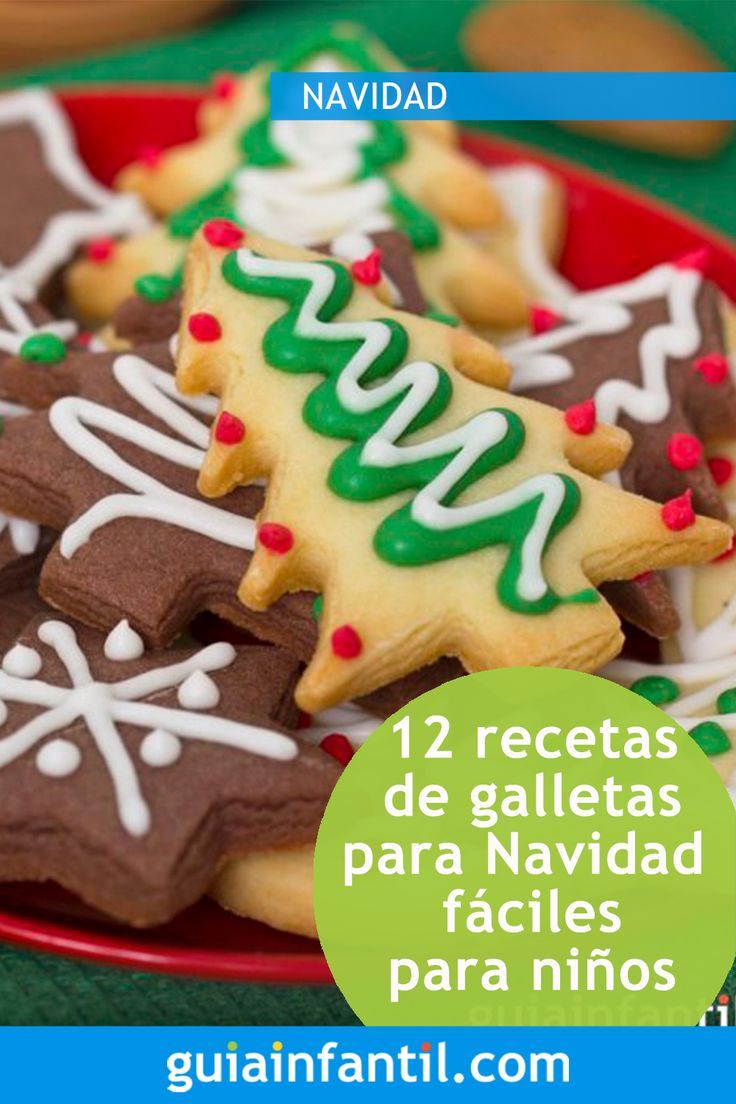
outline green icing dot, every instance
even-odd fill
[[[660,706],[674,701],[680,696],[680,689],[674,681],[664,676],[648,676],[636,680],[629,688],[655,705]]]
[[[718,723],[711,721],[704,721],[689,731],[691,736],[706,755],[713,756],[730,750],[732,745],[728,735]]]
[[[716,704],[718,712],[722,714],[736,712],[736,686],[724,691],[718,696]]]
[[[158,303],[164,302],[171,298],[174,292],[174,285],[169,278],[155,273],[151,273],[139,277],[135,282],[134,287],[137,294],[141,297],[151,302]]]
[[[319,620],[322,614],[324,601],[323,597],[320,593],[314,600],[312,607],[312,615],[315,620]]]
[[[58,336],[48,333],[38,333],[30,336],[24,340],[20,348],[20,356],[23,360],[36,363],[54,364],[59,362],[65,358],[67,351],[65,343]]]

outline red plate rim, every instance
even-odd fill
[[[0,939],[36,951],[78,958],[103,964],[204,979],[279,984],[331,984],[333,980],[325,959],[319,952],[308,954],[268,952],[210,950],[166,942],[154,943],[135,942],[132,934],[114,935],[88,928],[0,909]],[[142,940],[144,933],[135,932],[136,939]]]
[[[71,919],[64,921],[41,915],[32,907],[26,912],[22,906],[0,908],[0,939],[35,950],[76,957],[104,964],[207,979],[262,983],[331,984],[329,968],[315,943],[313,952],[297,952],[290,949],[240,950],[191,946],[167,937],[146,939],[145,932],[107,931]],[[613,209],[623,204],[649,224],[656,223],[664,239],[673,238],[682,243],[680,252],[705,245],[713,251],[712,276],[732,298],[736,299],[736,242],[664,202],[631,187],[520,142],[468,130],[463,132],[463,148],[487,166],[527,161],[544,167],[562,179],[570,195],[595,196]],[[193,137],[196,109],[204,97],[201,90],[190,85],[160,85],[138,84],[129,86],[111,85],[68,86],[57,94],[77,130],[83,154],[92,152],[94,143],[104,131],[104,119],[97,114],[114,108],[120,118],[130,106],[150,117],[159,105],[170,117],[175,131],[167,145]],[[622,269],[606,279],[627,278],[646,265],[625,255],[614,262]],[[586,246],[569,238],[560,264],[563,272],[576,262],[575,249]],[[648,264],[669,258],[671,252],[657,257],[657,242]],[[203,906],[206,924],[207,910],[218,908],[209,902]],[[250,922],[242,921],[245,944]],[[572,209],[572,221],[581,215]],[[292,938],[284,936],[285,947]]]

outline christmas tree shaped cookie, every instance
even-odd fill
[[[483,168],[456,148],[457,134],[452,124],[419,122],[397,123],[392,121],[331,123],[326,131],[321,123],[274,125],[269,118],[269,78],[271,71],[340,71],[371,72],[403,70],[401,63],[380,43],[359,26],[343,23],[303,38],[273,65],[260,65],[243,77],[218,82],[214,106],[205,103],[200,120],[201,135],[197,140],[154,155],[152,151],[122,171],[115,183],[142,196],[153,210],[166,216],[200,199],[242,165],[276,167],[294,160],[303,173],[298,183],[307,189],[313,183],[307,174],[320,154],[323,159],[339,152],[344,160],[350,151],[363,160],[358,178],[370,179],[374,171],[384,169],[397,188],[449,223],[467,229],[484,229],[500,222],[501,204]],[[264,200],[265,187],[252,195]]]
[[[214,496],[263,475],[269,480],[254,554],[239,593],[245,604],[261,610],[290,590],[309,589],[322,593],[318,646],[298,690],[299,704],[311,712],[373,689],[447,654],[458,656],[468,670],[515,664],[550,664],[595,670],[622,646],[618,620],[594,587],[602,581],[632,577],[652,568],[706,560],[727,548],[730,532],[721,522],[695,517],[687,495],[661,506],[592,478],[621,465],[628,449],[629,435],[615,427],[582,423],[580,418],[494,389],[507,381],[507,365],[491,346],[438,323],[379,307],[341,263],[249,235],[235,250],[211,244],[205,225],[189,255],[177,377],[185,393],[212,389],[222,397],[218,426],[201,474],[200,490]]]
[[[433,309],[458,314],[471,323],[504,327],[520,326],[526,320],[528,304],[522,281],[463,231],[489,230],[501,222],[501,208],[485,169],[421,124],[411,125],[390,121],[324,122],[276,122],[269,119],[268,69],[264,66],[251,73],[234,91],[234,103],[218,127],[194,142],[154,156],[124,172],[121,183],[139,190],[167,220],[146,233],[119,244],[109,255],[88,257],[74,265],[68,277],[72,299],[83,313],[106,319],[133,288],[159,299],[175,293],[188,240],[205,220],[223,216],[264,235],[309,248],[331,242],[331,251],[361,264],[368,282],[375,283],[372,251],[356,254],[355,236],[399,228],[411,238],[420,284]],[[282,63],[280,68],[355,69],[374,71],[383,66],[365,45],[362,33],[350,29],[312,38]]]

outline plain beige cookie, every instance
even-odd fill
[[[317,376],[280,371],[266,364],[263,352],[264,335],[287,310],[277,293],[256,295],[235,288],[222,276],[223,251],[212,248],[200,233],[189,254],[177,360],[179,385],[185,393],[215,391],[227,412],[241,418],[248,430],[238,444],[211,443],[200,479],[201,492],[212,497],[257,478],[268,478],[267,500],[260,521],[286,526],[294,537],[288,553],[276,556],[258,544],[239,594],[249,608],[265,609],[282,593],[306,589],[325,595],[317,648],[296,692],[300,707],[312,713],[366,693],[446,655],[456,656],[470,672],[505,665],[549,665],[594,671],[620,650],[622,637],[617,617],[604,600],[562,603],[544,613],[524,614],[498,598],[497,583],[507,564],[508,547],[496,545],[417,567],[397,567],[374,552],[374,537],[385,518],[414,496],[407,493],[356,503],[332,492],[327,475],[346,443],[312,431],[301,416],[304,404],[317,385]],[[407,333],[408,349],[404,363],[427,361],[442,367],[453,385],[448,407],[418,437],[433,440],[496,407],[510,411],[523,424],[524,444],[516,459],[482,475],[462,501],[492,501],[497,495],[531,495],[530,479],[545,504],[545,517],[558,516],[563,474],[575,485],[581,504],[573,519],[540,546],[526,532],[520,554],[537,586],[568,596],[610,579],[630,578],[649,569],[706,560],[726,548],[730,532],[724,524],[700,517],[678,533],[666,528],[658,505],[593,478],[621,465],[631,442],[620,428],[599,425],[588,435],[572,433],[560,411],[492,388],[507,385],[508,367],[496,349],[453,328],[383,307],[364,288],[354,283],[350,300],[331,324],[391,318]],[[316,280],[332,269],[316,255],[248,235],[248,248],[230,254],[229,261],[283,280]],[[190,315],[214,315],[222,332],[218,340],[201,342],[190,331]],[[345,625],[358,634],[360,649],[347,660],[333,649],[333,634]]]
[[[238,915],[259,921],[277,929],[312,938],[317,938],[313,900],[313,845],[298,849],[253,853],[245,857],[230,860],[222,867],[209,891],[210,895],[225,909]]]
[[[664,15],[643,5],[612,0],[514,0],[484,6],[472,14],[462,34],[466,54],[477,69],[543,72],[589,71],[593,72],[720,71],[724,67],[696,37]],[[677,157],[704,158],[716,153],[732,135],[732,124],[721,121],[642,121],[608,121],[559,124],[610,141]]]

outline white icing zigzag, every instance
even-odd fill
[[[269,126],[269,138],[288,164],[277,168],[247,167],[236,173],[233,181],[236,194],[235,205],[240,221],[265,236],[296,245],[307,246],[328,240],[347,231],[370,233],[391,228],[394,223],[388,209],[389,189],[385,180],[377,176],[357,180],[361,164],[361,147],[370,142],[375,128],[373,123],[365,120],[336,121],[272,121]],[[320,55],[312,61],[307,71],[338,71],[343,68],[337,56]]]
[[[368,415],[401,396],[394,410],[361,447],[360,463],[376,468],[388,469],[428,459],[451,456],[436,476],[414,494],[410,508],[412,520],[425,529],[444,532],[501,515],[525,502],[540,502],[522,545],[517,590],[523,601],[533,602],[542,599],[549,590],[541,562],[550,530],[564,502],[566,486],[560,474],[539,473],[504,491],[468,504],[444,505],[457,485],[489,449],[503,441],[509,432],[509,416],[502,411],[490,410],[475,414],[467,423],[415,444],[399,443],[440,387],[440,368],[428,361],[406,362],[386,378],[365,385],[362,380],[388,347],[392,336],[389,326],[380,320],[322,321],[320,316],[335,286],[335,274],[331,266],[307,261],[273,260],[241,247],[236,254],[238,267],[247,276],[283,277],[310,285],[292,325],[297,336],[316,341],[351,342],[359,345],[337,378],[335,389],[340,406],[353,414]]]
[[[140,788],[137,770],[116,726],[129,725],[150,731],[140,747],[140,757],[150,766],[168,766],[180,757],[182,741],[199,740],[282,761],[293,759],[298,753],[295,741],[274,731],[232,721],[206,712],[212,706],[198,698],[189,708],[166,707],[142,700],[183,685],[197,676],[209,679],[206,673],[230,667],[236,656],[235,649],[227,643],[212,644],[186,659],[116,682],[96,682],[73,628],[67,623],[48,619],[38,629],[39,640],[54,651],[68,672],[69,687],[58,686],[35,677],[42,669],[42,658],[35,649],[18,645],[6,656],[0,676],[0,735],[7,720],[6,702],[36,705],[41,711],[16,731],[0,739],[0,769],[42,744],[35,757],[39,772],[56,778],[71,775],[82,762],[82,748],[62,736],[45,743],[47,737],[66,729],[79,719],[84,722],[111,779],[120,822],[128,833],[139,838],[150,830],[151,814]]]
[[[52,334],[67,343],[77,334],[77,324],[70,320],[55,320],[36,327],[24,307],[35,299],[33,288],[23,285],[8,275],[6,271],[0,263],[0,316],[4,319],[5,326],[0,325],[0,352],[18,356],[23,343],[28,337],[40,334]],[[8,412],[12,414],[14,405],[0,401],[0,415],[6,416]],[[21,412],[21,408],[15,407],[16,412]]]
[[[516,250],[519,266],[536,293],[551,307],[564,308],[575,293],[574,287],[549,264],[544,242],[544,225],[546,196],[550,186],[549,175],[538,166],[531,164],[515,164],[490,170],[489,176],[495,192],[499,197],[505,213],[516,229]]]
[[[639,351],[642,385],[618,378],[609,378],[600,385],[594,396],[598,420],[614,425],[622,412],[640,423],[651,424],[661,421],[669,412],[671,400],[666,379],[667,358],[684,358],[697,353],[701,337],[696,311],[696,299],[703,277],[694,270],[663,264],[629,282],[574,296],[565,305],[566,323],[545,333],[504,346],[503,351],[514,370],[512,385],[514,391],[527,391],[565,381],[573,376],[572,363],[556,349],[584,337],[608,335],[623,332],[632,322],[631,305],[661,296],[667,297],[670,320],[647,331],[642,338]]]
[[[72,396],[57,400],[49,409],[50,424],[69,449],[131,492],[110,495],[98,501],[64,531],[60,543],[61,554],[68,559],[101,527],[119,518],[136,517],[165,522],[210,538],[227,545],[252,551],[255,545],[255,522],[249,518],[230,513],[203,500],[176,492],[123,458],[95,432],[110,435],[193,472],[200,470],[209,441],[209,430],[190,410],[212,417],[217,409],[216,400],[206,397],[196,399],[181,397],[171,374],[132,354],[123,354],[114,361],[113,370],[117,383],[145,409],[158,418],[183,441],[169,436],[117,411],[83,398]]]
[[[30,88],[0,96],[0,126],[27,124],[33,127],[40,141],[47,167],[62,186],[90,209],[57,213],[48,221],[37,243],[23,259],[6,270],[15,285],[38,289],[63,264],[70,259],[81,244],[95,237],[136,233],[145,230],[151,223],[136,196],[113,194],[93,179],[78,157],[68,121],[53,96],[43,88]]]

